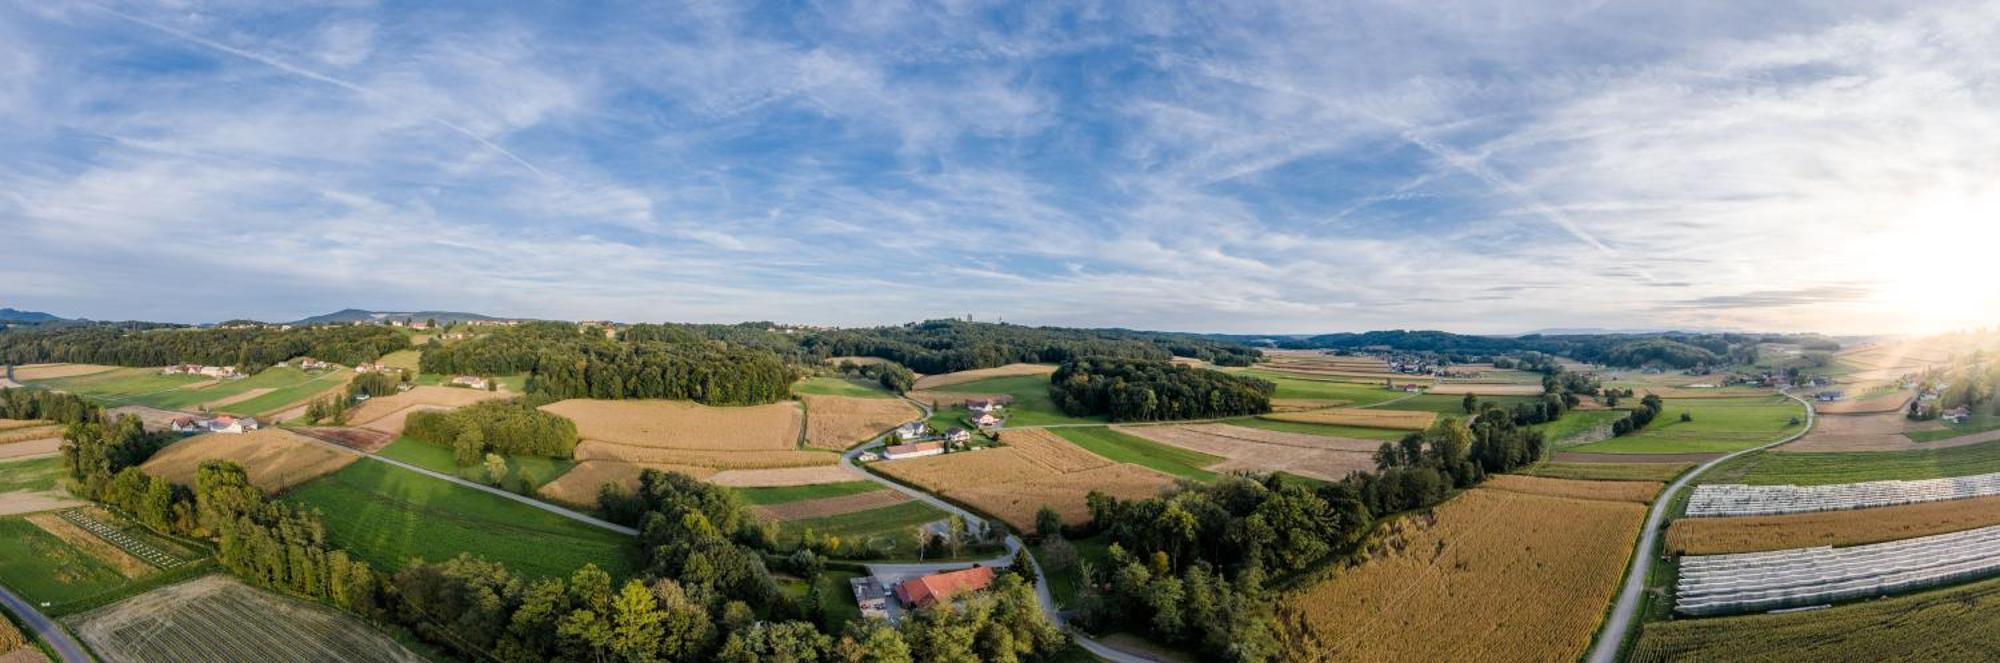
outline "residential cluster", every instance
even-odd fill
[[[890,434],[898,444],[887,446],[879,455],[866,453],[859,457],[866,462],[881,459],[896,460],[937,455],[958,451],[976,450],[974,432],[963,427],[954,426],[941,432],[933,430],[925,421],[905,423]],[[967,414],[964,421],[989,437],[1005,423],[1005,409],[1010,399],[1003,397],[986,399],[973,399],[965,403]]]
[[[211,366],[196,364],[177,364],[167,366],[162,369],[162,375],[198,375],[221,379],[232,379],[246,377],[234,366]]]
[[[864,617],[877,618],[895,622],[903,610],[916,610],[940,603],[948,603],[959,597],[985,589],[995,581],[996,575],[991,567],[975,565],[969,568],[911,578],[891,584],[873,576],[854,578],[850,580],[852,591]],[[895,600],[894,606],[889,602],[892,595]]]
[[[219,415],[205,418],[189,417],[176,418],[170,424],[170,430],[180,433],[222,433],[235,434],[258,430],[261,426],[257,419],[248,416]]]

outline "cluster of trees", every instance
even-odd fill
[[[97,421],[101,415],[101,409],[98,405],[73,394],[33,389],[0,389],[0,418],[22,420],[47,420],[55,423],[70,424]]]
[[[655,398],[688,400],[717,405],[767,404],[789,397],[789,385],[799,376],[795,368],[768,350],[730,348],[723,342],[705,340],[677,341],[646,340],[665,333],[627,334],[622,341],[582,333],[571,323],[537,322],[504,328],[488,335],[449,345],[435,344],[428,346],[421,360],[422,373],[499,375],[530,372],[529,391],[550,398]]]
[[[346,426],[351,401],[350,397],[343,396],[339,394],[335,394],[314,399],[308,403],[304,415],[309,424],[329,423],[336,426]]]
[[[1275,385],[1271,382],[1161,361],[1095,357],[1066,361],[1051,377],[1050,394],[1056,406],[1072,416],[1108,415],[1112,421],[1149,421],[1158,420],[1212,418],[1269,412]]]
[[[920,373],[937,374],[1017,363],[1056,363],[1084,357],[1106,357],[1165,361],[1177,356],[1200,358],[1220,365],[1248,365],[1261,356],[1259,352],[1241,344],[1219,342],[1192,335],[1155,333],[1126,330],[1094,330],[978,323],[955,320],[935,320],[910,325],[820,332],[806,337],[800,344],[814,357],[867,356],[889,359]]]
[[[406,371],[397,376],[384,372],[363,373],[356,376],[348,385],[346,389],[347,397],[351,399],[356,396],[365,395],[371,398],[391,395],[395,394],[402,383],[410,381],[412,374]]]
[[[408,339],[390,328],[374,326],[309,326],[283,330],[270,328],[174,328],[143,324],[90,324],[12,328],[0,333],[0,363],[72,362],[128,366],[158,366],[180,363],[235,366],[250,374],[294,357],[309,356],[344,364],[360,363],[409,346]]]
[[[1410,434],[1393,443],[1385,443],[1375,452],[1376,473],[1357,473],[1344,480],[1376,516],[1433,506],[1457,489],[1470,488],[1492,474],[1507,472],[1540,460],[1548,446],[1542,434],[1518,423],[1490,402],[1470,426],[1455,418],[1443,418],[1423,432]]]
[[[449,411],[423,411],[410,413],[406,421],[404,435],[412,439],[452,449],[460,466],[476,465],[488,451],[517,455],[570,458],[579,440],[574,422],[560,416],[539,410],[522,399],[484,401]]]
[[[843,360],[836,369],[844,375],[848,375],[875,380],[885,388],[897,394],[902,394],[914,388],[916,376],[910,369],[893,362],[883,362],[864,364],[857,364],[851,361]]]
[[[1643,429],[1660,414],[1664,407],[1663,400],[1657,394],[1648,394],[1641,399],[1641,406],[1631,411],[1624,417],[1613,422],[1612,429],[1614,436],[1621,436],[1633,433]]]

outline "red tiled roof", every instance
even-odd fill
[[[947,601],[959,594],[984,589],[992,583],[995,577],[991,567],[973,567],[968,569],[926,576],[905,581],[896,587],[897,596],[906,606],[923,607],[941,601]]]

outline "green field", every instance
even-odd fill
[[[1379,383],[1367,384],[1316,379],[1290,375],[1255,369],[1239,369],[1228,371],[1237,375],[1254,377],[1275,383],[1277,387],[1272,397],[1279,399],[1340,400],[1348,401],[1348,406],[1358,407],[1376,404],[1406,396],[1404,392],[1389,390]]]
[[[156,368],[129,368],[88,375],[33,382],[35,386],[67,391],[115,405],[140,405],[173,410],[188,410],[255,389],[269,388],[273,391],[250,399],[216,408],[219,412],[253,415],[275,410],[306,400],[322,392],[339,386],[347,379],[348,371],[344,369],[309,372],[290,367],[273,367],[250,377],[217,382],[212,386],[197,388],[191,386],[212,382],[211,378],[182,375],[161,375]]]
[[[363,460],[323,478],[295,487],[282,500],[322,512],[331,543],[388,572],[398,569],[414,558],[440,562],[466,552],[504,564],[526,578],[567,577],[584,563],[593,563],[618,578],[631,577],[637,570],[639,548],[631,538],[514,501],[379,462]]]
[[[862,620],[862,615],[849,581],[864,574],[851,571],[828,569],[814,579],[820,593],[823,620],[822,625],[827,633],[842,633],[847,623]]]
[[[961,407],[938,408],[930,418],[926,420],[926,424],[933,429],[941,432],[956,427],[972,431],[973,427],[964,420],[969,416],[969,411]]]
[[[46,491],[55,489],[65,476],[62,466],[62,460],[59,455],[25,460],[11,461],[0,461],[0,493],[20,491]]]
[[[738,495],[742,497],[746,503],[754,505],[771,505],[813,499],[850,495],[886,489],[879,484],[865,479],[838,483],[795,486],[744,488],[735,489]]]
[[[1032,552],[1044,570],[1051,595],[1059,606],[1069,606],[1074,605],[1081,582],[1081,575],[1078,569],[1073,568],[1058,572],[1049,570],[1049,560],[1046,555],[1047,543],[1033,547]],[[1109,542],[1101,535],[1068,542],[1074,547],[1079,561],[1088,563],[1100,569],[1104,568],[1109,554]]]
[[[1933,442],[2000,429],[2000,416],[1978,415],[1965,424],[1946,424],[1947,428],[1942,430],[1905,432],[1906,437],[1917,442]]]
[[[1296,422],[1277,421],[1252,417],[1227,420],[1229,424],[1259,429],[1347,438],[1390,441],[1398,440],[1412,431]]]
[[[782,546],[789,547],[797,545],[808,528],[823,540],[837,536],[845,547],[849,541],[861,541],[871,549],[881,551],[887,559],[917,558],[913,531],[917,526],[947,518],[948,514],[917,500],[889,506],[830,517],[785,521],[781,526],[780,542]]]
[[[879,383],[856,380],[832,376],[817,376],[807,378],[794,384],[792,389],[795,394],[806,395],[826,395],[871,398],[895,398],[895,394],[882,387]]]
[[[1049,377],[1041,375],[1024,375],[992,378],[938,388],[932,391],[946,393],[1001,394],[1012,396],[1015,400],[1006,407],[1008,426],[1034,426],[1056,424],[1103,423],[1107,420],[1103,416],[1083,418],[1068,416],[1057,409],[1049,395]]]
[[[2000,472],[2000,441],[1965,446],[1907,451],[1879,452],[1784,453],[1767,451],[1733,459],[1703,474],[1700,479],[1704,483],[1786,484],[1815,485],[1880,480],[1930,479]]]
[[[0,518],[0,582],[32,603],[59,606],[124,588],[129,581],[110,566],[20,518]]]
[[[2000,578],[1897,597],[1846,604],[1825,609],[1800,612],[1654,622],[1645,624],[1630,660],[1635,661],[1863,661],[1902,660],[1907,661],[1990,660],[1992,652],[2000,651]]]
[[[1463,395],[1431,395],[1425,394],[1379,404],[1369,409],[1405,411],[1424,411],[1462,418],[1468,416],[1463,407]],[[1493,403],[1504,408],[1512,408],[1515,404],[1541,401],[1539,396],[1482,396],[1479,401]]]
[[[1521,474],[1552,478],[1590,480],[1638,481],[1668,481],[1692,467],[1694,463],[1568,463],[1552,462],[1521,470]]]
[[[1166,445],[1123,433],[1106,427],[1074,427],[1048,429],[1063,438],[1096,454],[1114,461],[1141,465],[1172,476],[1204,481],[1212,480],[1217,475],[1202,468],[1222,462],[1227,459],[1199,452]]]
[[[393,352],[379,358],[378,362],[388,366],[403,369],[413,374],[419,371],[420,358],[422,354],[420,350],[411,349]]]
[[[1541,431],[1552,445],[1566,438],[1603,426],[1609,425],[1628,414],[1625,410],[1595,410],[1591,411],[1570,411],[1557,421],[1533,425],[1531,429]]]
[[[1803,429],[1806,416],[1802,405],[1784,396],[1769,397],[1666,400],[1663,412],[1646,428],[1638,433],[1566,449],[1575,452],[1641,454],[1704,453],[1730,452],[1774,442]],[[1693,421],[1683,423],[1680,418],[1683,412],[1692,414]],[[1802,423],[1795,425],[1790,423],[1794,418]]]
[[[377,455],[435,471],[482,483],[487,479],[484,464],[458,467],[453,450],[407,438],[400,438],[378,451]],[[572,460],[527,456],[503,455],[508,464],[510,477],[519,477],[531,491],[567,472],[576,465]],[[511,478],[504,486],[512,488]]]

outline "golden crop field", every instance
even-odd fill
[[[1337,399],[1271,399],[1271,405],[1274,412],[1301,412],[1333,408],[1348,405],[1352,401]]]
[[[977,369],[943,374],[923,376],[915,382],[914,389],[919,390],[926,390],[992,378],[1026,375],[1048,375],[1055,371],[1057,367],[1049,365],[1016,363],[993,368]]]
[[[1607,481],[1639,481],[1662,482],[1670,481],[1692,467],[1694,463],[1576,463],[1550,462],[1521,471],[1522,474],[1552,478]]]
[[[857,478],[853,473],[836,465],[819,465],[818,466],[762,469],[731,469],[718,472],[708,478],[711,483],[732,487],[772,487],[808,485],[851,481]]]
[[[1544,393],[1540,384],[1504,383],[1441,382],[1429,388],[1428,393],[1436,395],[1458,395],[1473,394],[1481,396],[1532,396]]]
[[[1106,460],[1042,429],[1017,429],[1003,432],[1001,447],[936,456],[876,463],[871,466],[883,473],[968,504],[1023,530],[1032,528],[1035,513],[1044,505],[1054,508],[1066,523],[1082,523],[1089,520],[1084,498],[1093,489],[1126,500],[1152,496],[1173,482],[1171,477],[1145,467]]]
[[[1325,649],[1306,653],[1305,661],[1575,661],[1586,651],[1618,586],[1647,508],[1632,502],[1566,498],[1482,488],[1470,490],[1437,509],[1431,517],[1413,516],[1390,523],[1371,552],[1371,559],[1288,597],[1288,605],[1301,613]]]
[[[1284,412],[1260,415],[1264,419],[1278,421],[1418,431],[1428,428],[1437,418],[1437,413],[1425,411],[1374,410],[1369,409],[1333,409],[1305,412]]]
[[[266,428],[241,434],[214,433],[195,436],[165,447],[139,467],[149,475],[160,477],[177,484],[191,485],[200,465],[209,460],[230,460],[242,466],[253,484],[267,493],[274,493],[336,471],[359,459],[357,455],[330,448],[323,444],[283,429]]]
[[[45,427],[51,425],[51,422],[43,420],[31,420],[10,419],[0,418],[0,432],[8,431],[14,429],[36,427]]]
[[[767,520],[790,521],[830,517],[896,505],[911,499],[897,490],[880,489],[860,493],[788,502],[777,504],[753,506],[751,510]]]
[[[1373,453],[1381,445],[1380,441],[1331,437],[1311,434],[1275,431],[1223,424],[1116,426],[1114,430],[1164,444],[1230,459],[1204,469],[1216,472],[1245,471],[1268,472],[1281,471],[1321,480],[1338,481],[1354,471],[1372,471],[1374,467]]]
[[[1860,414],[1818,417],[1812,430],[1800,440],[1774,448],[1776,452],[1787,453],[1870,451],[1899,451],[1942,448],[1957,445],[1946,441],[1919,443],[1904,435],[1908,432],[1942,430],[1947,427],[1941,421],[1912,421],[1902,414],[1893,412],[1878,414]]]
[[[0,619],[0,660],[14,660],[4,655],[29,646],[27,639],[9,620]],[[45,657],[38,658],[24,657],[20,659],[22,663],[27,663],[31,661],[45,660]]]
[[[2000,648],[2000,578],[1965,585],[1811,611],[1655,622],[1646,624],[1629,660],[1642,663],[1674,661],[1756,661],[1762,663],[1819,663],[1830,661],[1989,661]]]
[[[586,439],[576,447],[574,454],[576,460],[607,460],[646,464],[702,466],[719,470],[801,467],[820,465],[832,465],[838,462],[839,454],[821,450],[802,450],[798,449],[733,451],[729,450],[683,449],[628,445]]]
[[[371,399],[362,403],[349,412],[348,421],[351,426],[364,427],[397,435],[401,435],[406,417],[414,411],[452,409],[487,400],[511,397],[511,393],[436,386],[418,386],[406,392]]]
[[[1819,546],[1849,546],[1898,540],[2000,525],[2000,497],[1979,498],[1841,511],[1761,516],[1675,519],[1666,536],[1667,548],[1674,553],[1702,555],[1764,551]]]
[[[1631,502],[1641,504],[1649,504],[1664,487],[1664,483],[1652,481],[1594,481],[1515,475],[1494,475],[1480,485],[1481,488],[1531,494],[1584,499]]]
[[[596,507],[602,487],[607,484],[614,484],[629,492],[638,490],[640,474],[646,469],[656,469],[666,472],[678,472],[699,479],[705,479],[718,472],[714,468],[689,466],[643,464],[606,460],[591,460],[582,462],[558,478],[545,484],[538,489],[539,494],[556,502],[585,507]]]
[[[803,418],[799,405],[790,402],[746,407],[712,407],[684,401],[648,400],[605,400],[572,399],[541,406],[543,410],[575,421],[580,439],[641,448],[716,451],[790,450],[797,449]],[[634,458],[662,462],[676,462],[657,458]]]
[[[921,416],[921,410],[903,399],[810,395],[800,397],[806,408],[806,440],[809,447],[836,450],[844,450]]]
[[[16,366],[14,370],[14,379],[21,381],[42,380],[86,375],[114,370],[119,367],[102,365],[58,363],[32,364]]]

